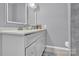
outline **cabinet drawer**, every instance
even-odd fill
[[[43,41],[40,37],[38,40],[28,47],[26,49],[26,55],[29,56],[41,56],[43,52],[45,47],[44,46],[43,42],[41,41]]]
[[[25,36],[25,41],[24,39],[25,44],[24,42],[25,46],[26,47],[31,44],[35,41],[39,39],[37,38],[40,38],[41,34],[41,32],[37,32],[39,33],[36,33]]]
[[[37,55],[36,48],[36,43],[33,44],[27,48],[26,49],[26,56],[36,56]]]

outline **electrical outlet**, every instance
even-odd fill
[[[68,49],[70,47],[70,43],[67,41],[66,40],[65,45]]]

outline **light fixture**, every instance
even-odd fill
[[[35,14],[35,25],[37,25],[37,12],[40,10],[39,5],[38,3],[29,3],[28,6],[29,8],[30,6],[31,10],[32,8]]]
[[[35,3],[29,3],[29,6],[34,9],[37,7]]]

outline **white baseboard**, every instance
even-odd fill
[[[72,52],[71,51],[71,49],[62,47],[52,46],[47,45],[46,47],[48,50],[49,51],[55,50],[53,51],[55,52],[60,51],[60,52],[64,51],[62,52],[68,52],[70,57],[71,53],[73,54],[76,55],[76,49],[72,49]]]
[[[46,48],[46,52],[54,53],[56,56],[70,56],[71,55],[70,50],[69,48],[59,47],[55,46],[51,46],[47,45]]]
[[[60,47],[54,46],[50,46],[48,45],[45,47],[53,49],[57,49],[69,51],[71,50],[68,48]]]

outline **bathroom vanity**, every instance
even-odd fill
[[[0,35],[2,39],[0,39],[0,55],[5,56],[41,56],[43,52],[45,49],[46,42],[45,44],[46,38],[46,33],[45,35],[46,31],[47,30],[41,29],[37,30],[3,30],[0,32],[1,34]]]
[[[46,31],[45,29],[35,29],[31,30],[33,29],[27,30],[26,29],[24,30],[11,29],[9,30],[8,28],[8,30],[0,28],[0,56],[41,56],[45,48],[46,34],[45,35]],[[27,21],[27,17],[28,13],[27,15],[28,5],[25,3],[17,3],[19,4],[15,3],[7,3],[6,5],[5,3],[6,17],[7,15],[6,19],[6,23],[17,24],[23,25],[27,25],[28,24]],[[35,25],[37,24],[36,22]],[[35,13],[35,10],[34,11]]]

